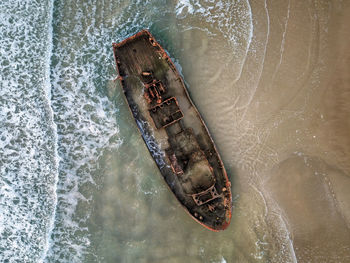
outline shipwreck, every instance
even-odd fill
[[[113,43],[114,56],[118,74],[118,79],[122,87],[128,104],[143,138],[165,181],[178,200],[186,210],[196,221],[210,230],[217,231],[226,229],[230,223],[232,206],[231,185],[222,161],[214,143],[204,122],[190,98],[182,78],[168,55],[148,30],[144,30],[118,43]]]

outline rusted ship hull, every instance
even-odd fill
[[[188,94],[182,79],[168,55],[147,30],[143,30],[135,35],[117,44],[113,43],[114,55],[120,82],[131,111],[140,130],[143,138],[150,152],[166,182],[179,201],[196,221],[211,230],[217,231],[226,229],[230,223],[231,215],[231,195],[230,184],[222,161],[211,137],[203,121]]]

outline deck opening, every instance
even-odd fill
[[[149,110],[151,116],[155,124],[158,129],[166,127],[178,121],[183,118],[183,114],[181,110],[175,97],[172,97],[168,99],[150,109]],[[153,92],[152,88],[149,92]]]

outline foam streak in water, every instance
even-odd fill
[[[233,83],[236,83],[240,78],[242,74],[243,68],[248,55],[248,52],[250,48],[253,36],[253,29],[252,12],[251,7],[249,1],[250,0],[247,0],[246,3],[248,9],[250,25],[249,28],[249,35],[245,52],[245,54],[240,65],[240,68],[239,73],[233,81]]]
[[[55,174],[54,183],[52,187],[54,194],[53,200],[54,204],[53,205],[54,207],[47,231],[46,244],[42,255],[41,262],[45,260],[50,244],[51,234],[53,230],[57,204],[57,195],[56,190],[57,192],[58,174],[58,168],[60,159],[58,153],[58,145],[57,130],[57,126],[53,120],[54,118],[54,113],[52,108],[51,95],[50,69],[52,52],[53,44],[52,46],[53,36],[53,26],[52,28],[53,20],[53,16],[54,0],[49,1],[49,15],[48,13],[49,18],[48,25],[49,25],[48,32],[46,64],[45,73],[45,83],[46,89],[44,89],[47,101],[51,123],[53,131],[53,138],[55,146],[53,150],[56,158],[54,160]]]
[[[275,70],[272,77],[271,83],[273,84],[277,73],[278,72],[280,67],[282,63],[284,50],[285,43],[286,37],[286,35],[288,24],[289,19],[290,15],[290,0],[288,2],[288,4],[287,15],[285,20],[283,33],[282,36],[281,44],[280,49],[280,58]]]
[[[262,57],[260,62],[259,60],[258,78],[254,81],[253,88],[250,93],[246,103],[243,105],[239,107],[236,108],[239,110],[244,109],[244,112],[241,118],[242,119],[244,119],[248,109],[248,107],[252,101],[257,90],[259,86],[260,82],[263,72],[266,54],[268,44],[269,40],[270,28],[270,20],[267,3],[267,0],[265,0],[264,3],[264,8],[266,16],[266,34],[265,41],[263,49],[263,54],[261,55]]]

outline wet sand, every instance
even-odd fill
[[[350,92],[350,34],[348,28],[350,7],[349,3],[342,1],[250,1],[253,17],[253,36],[240,73],[238,63],[222,54],[227,54],[229,47],[222,45],[223,39],[202,40],[202,46],[194,39],[193,32],[184,35],[186,57],[183,64],[185,79],[189,82],[191,94],[214,134],[217,143],[231,172],[236,194],[239,194],[238,209],[245,203],[245,212],[253,218],[255,213],[259,214],[259,221],[251,222],[250,229],[257,229],[258,245],[270,261],[281,262],[283,255],[288,254],[288,261],[309,262],[346,262],[350,260],[350,190]],[[238,215],[236,219],[239,223],[244,218]],[[288,248],[286,253],[280,253],[284,248]]]

